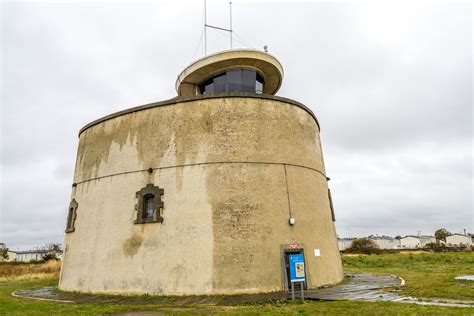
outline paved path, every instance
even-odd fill
[[[12,293],[13,296],[67,303],[112,304],[154,304],[166,306],[187,306],[204,304],[219,305],[226,305],[277,300],[287,300],[292,298],[289,292],[279,292],[262,294],[246,295],[197,296],[126,296],[98,295],[64,292],[60,292],[53,286],[39,289],[19,291]],[[375,275],[363,273],[346,273],[346,281],[333,287],[323,288],[315,290],[305,291],[305,300],[324,300],[328,301],[341,300],[372,301],[372,302],[385,301],[426,305],[472,307],[474,305],[456,301],[444,302],[437,300],[423,301],[400,294],[398,288],[404,285],[404,280],[393,275]]]
[[[403,295],[397,289],[404,285],[404,280],[393,275],[374,275],[362,273],[346,273],[348,281],[337,286],[310,291],[305,296],[307,299],[333,301],[340,300],[373,301],[371,302],[383,301],[387,301],[425,305],[447,306],[468,307],[474,307],[474,305],[465,303],[460,301],[454,301],[446,302],[438,300],[423,301],[419,299]]]
[[[319,289],[312,291],[308,291],[307,296],[308,299],[328,300],[353,300],[376,301],[398,301],[407,298],[395,292],[389,292],[388,289],[395,289],[403,285],[403,281],[398,277],[391,275],[374,275],[362,273],[346,273],[347,281],[337,286]]]

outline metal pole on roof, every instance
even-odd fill
[[[206,4],[206,0],[204,0],[204,52],[205,50],[204,55],[207,55],[207,25]]]
[[[233,39],[232,32],[233,34],[232,27],[232,2],[229,2],[230,10],[230,28],[228,29],[207,24],[207,11],[206,0],[204,0],[204,45],[205,55],[207,55],[207,28],[210,28],[218,30],[225,31],[230,33],[230,44],[231,50],[233,47]]]
[[[233,48],[232,33],[232,2],[229,2],[230,14],[230,32],[229,30],[230,36],[230,46],[231,50]]]

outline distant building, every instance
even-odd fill
[[[419,237],[417,236],[405,236],[400,239],[400,249],[413,249],[422,248],[421,242]]]
[[[418,249],[429,248],[428,244],[434,244],[437,242],[435,236],[427,235],[418,235],[420,236],[409,235],[396,239],[389,236],[381,235],[383,236],[373,235],[369,235],[367,238],[371,240],[381,249]],[[474,234],[460,234],[456,233],[447,237],[445,242],[441,241],[442,244],[448,247],[465,247],[474,246]],[[338,238],[338,245],[340,252],[350,247],[353,240],[358,238]]]
[[[473,244],[472,240],[472,236],[455,233],[451,235],[446,237],[446,246],[451,247],[468,247],[472,245]]]
[[[357,238],[338,238],[338,247],[340,251],[342,251],[350,247],[352,243],[352,241],[356,239]]]
[[[367,237],[374,242],[380,249],[398,249],[400,244],[399,240],[393,238],[388,236],[377,236],[371,235]]]
[[[35,261],[39,261],[43,259],[43,256],[48,252],[44,250],[37,250],[17,251],[13,251],[9,250],[8,253],[8,257],[9,255],[8,261],[26,262]]]
[[[409,236],[402,237],[400,240],[399,247],[397,248],[404,249],[411,249],[426,248],[428,244],[432,243],[436,243],[436,238],[433,236],[427,235],[413,236],[407,235]]]
[[[384,236],[373,235],[366,237],[371,240],[376,244],[379,249],[411,249],[422,248],[422,244],[419,237],[415,236],[406,236],[400,239],[396,239],[392,237],[383,235]],[[342,251],[350,247],[353,240],[358,238],[338,238],[338,242],[339,250]]]
[[[421,235],[419,236],[421,247],[425,248],[427,245],[428,244],[432,243],[436,243],[436,239],[435,236],[425,235]]]

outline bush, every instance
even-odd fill
[[[448,251],[448,249],[445,244],[437,242],[435,243],[427,243],[425,246],[425,248],[431,250],[435,252],[439,252]],[[451,250],[453,250],[452,248]]]
[[[52,243],[46,245],[41,249],[45,251],[42,256],[42,260],[46,262],[46,261],[53,260],[59,260],[59,254],[60,256],[63,252],[61,244],[57,243]]]
[[[350,247],[345,250],[345,252],[351,253],[370,254],[379,254],[382,252],[381,251],[378,247],[374,241],[368,238],[360,238],[353,241],[352,242]]]
[[[4,259],[5,261],[9,259],[8,250],[10,250],[6,247],[1,247],[0,250],[0,257],[2,258],[2,262]]]
[[[446,242],[446,237],[452,234],[444,228],[442,228],[437,230],[436,230],[434,234],[436,239],[436,241],[439,245],[442,241]]]

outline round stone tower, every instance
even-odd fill
[[[334,223],[334,219],[319,137],[319,125],[314,113],[301,103],[274,95],[282,84],[283,68],[276,58],[264,52],[238,49],[209,55],[193,63],[180,74],[176,82],[177,98],[132,108],[109,115],[87,125],[79,131],[79,145],[66,230],[64,259],[59,284],[61,290],[101,293],[179,295],[252,293],[288,290],[290,282],[289,255],[297,253],[304,257],[305,287],[309,289],[340,282],[343,276]]]

